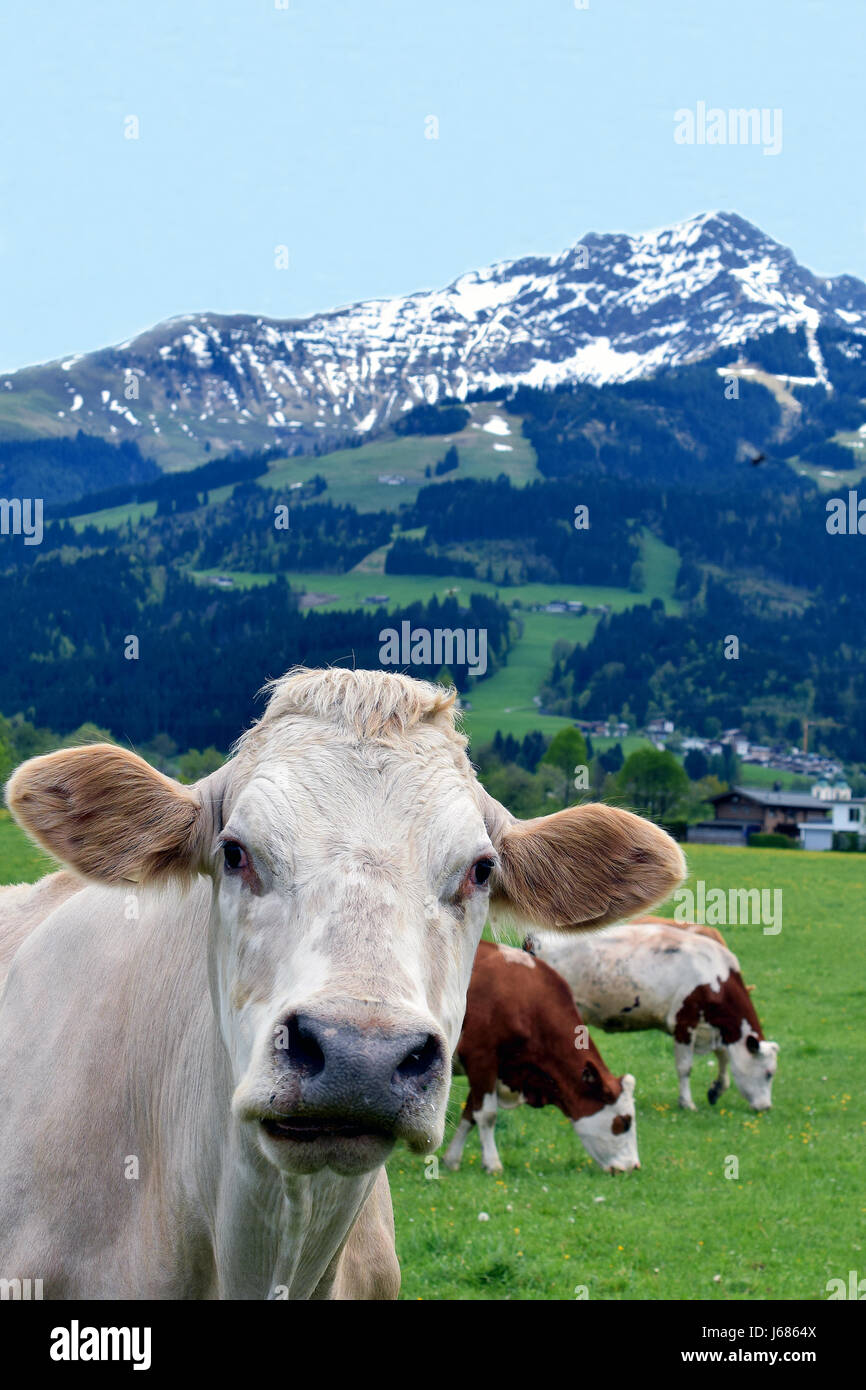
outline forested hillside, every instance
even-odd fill
[[[418,627],[486,630],[489,656],[485,671],[432,661],[412,673],[453,678],[485,731],[514,728],[513,709],[522,710],[518,732],[580,718],[623,719],[635,728],[662,713],[695,734],[739,726],[754,742],[793,737],[806,716],[821,720],[820,744],[854,763],[866,762],[866,618],[859,600],[863,570],[861,536],[828,531],[828,504],[855,489],[863,473],[860,343],[850,333],[822,328],[817,341],[837,383],[832,391],[808,375],[814,365],[804,330],[770,334],[746,347],[735,364],[719,359],[616,385],[486,391],[407,413],[403,428],[362,446],[291,459],[274,450],[204,460],[193,470],[163,475],[133,447],[86,438],[0,446],[0,466],[22,492],[46,496],[46,521],[41,545],[2,535],[0,594],[6,616],[7,653],[0,676],[0,711],[67,733],[87,719],[136,742],[169,735],[178,747],[227,746],[255,711],[253,691],[293,662],[380,665],[381,631],[406,619]],[[661,585],[657,567],[662,555],[670,577]],[[724,655],[730,637],[737,638],[737,656]]]

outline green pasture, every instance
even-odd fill
[[[482,1172],[477,1136],[470,1136],[458,1174],[439,1166],[437,1180],[425,1178],[425,1159],[400,1152],[390,1161],[404,1299],[573,1299],[584,1285],[590,1299],[825,1299],[827,1280],[864,1267],[866,1240],[866,1185],[863,1178],[866,1137],[866,939],[863,918],[866,860],[864,856],[695,846],[688,850],[691,875],[712,887],[783,889],[783,925],[779,935],[764,935],[761,926],[733,926],[724,933],[739,958],[767,1036],[781,1043],[773,1110],[755,1115],[732,1087],[714,1109],[705,1100],[713,1069],[700,1057],[691,1076],[698,1113],[679,1111],[671,1040],[663,1034],[596,1035],[604,1058],[615,1071],[635,1074],[641,1171],[612,1178],[594,1166],[559,1111],[522,1108],[499,1115],[496,1141],[506,1171],[496,1178]],[[451,1137],[467,1088],[461,1077],[454,1080],[445,1142]]]
[[[45,853],[33,845],[12,819],[7,809],[0,809],[0,885],[34,881],[57,866]]]
[[[336,504],[350,504],[363,512],[385,509],[391,510],[415,501],[419,488],[433,483],[439,485],[464,478],[493,479],[505,472],[516,486],[540,477],[533,448],[522,434],[522,421],[485,402],[472,406],[472,419],[465,429],[447,436],[385,437],[353,449],[344,449],[313,459],[307,456],[274,462],[260,483],[281,492],[319,472],[329,482],[326,497]],[[458,470],[438,477],[424,477],[427,466],[432,472],[451,444],[457,447],[460,461]],[[493,419],[504,421],[510,432],[506,435],[492,433],[483,427]],[[387,476],[405,479],[398,484],[379,481]]]
[[[753,764],[743,763],[740,770],[739,781],[741,785],[750,786],[764,790],[772,790],[775,784],[779,782],[784,790],[790,790],[795,782],[803,782],[803,775],[784,770]]]

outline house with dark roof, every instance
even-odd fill
[[[830,809],[827,804],[811,794],[780,791],[768,791],[750,787],[736,786],[709,799],[714,808],[715,820],[689,827],[689,842],[744,844],[752,832],[780,833],[806,841],[813,838],[800,828],[807,825],[826,826],[829,831],[832,824]]]

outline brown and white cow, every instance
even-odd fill
[[[695,1053],[714,1052],[718,1062],[718,1075],[709,1088],[708,1099],[713,1105],[730,1084],[729,1071],[742,1095],[755,1110],[770,1109],[772,1085],[777,1066],[778,1044],[766,1040],[737,959],[714,929],[656,919],[623,923],[579,939],[557,939],[546,933],[532,935],[526,944],[564,976],[586,1021],[611,1032],[659,1029],[673,1035],[680,1105],[695,1110],[689,1082]]]
[[[634,1101],[634,1076],[615,1077],[605,1065],[584,1024],[565,981],[555,970],[522,949],[481,941],[476,955],[467,998],[467,1011],[455,1057],[469,1081],[469,1092],[458,1127],[443,1160],[448,1167],[457,1170],[471,1126],[478,1125],[484,1170],[494,1174],[502,1171],[494,1134],[497,1110],[525,1103],[535,1108],[553,1104],[566,1115],[590,1156],[608,1173],[639,1169]]]
[[[16,946],[0,996],[0,1268],[5,1278],[41,1278],[46,1298],[362,1298],[395,1296],[400,1285],[385,1160],[397,1140],[425,1153],[441,1144],[452,1053],[458,1042],[474,954],[488,913],[566,931],[595,927],[664,898],[684,874],[680,849],[651,823],[602,805],[519,823],[478,785],[454,720],[453,693],[394,673],[339,670],[292,672],[273,685],[266,711],[222,769],[192,787],[179,785],[127,751],[105,744],[60,751],[23,764],[6,788],[11,811],[33,838],[77,876],[0,894],[0,933]]]

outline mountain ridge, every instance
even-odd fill
[[[212,449],[281,447],[292,453],[309,452],[380,431],[414,404],[505,386],[547,386],[584,381],[596,385],[633,380],[705,358],[781,327],[805,330],[815,381],[832,388],[815,334],[824,325],[866,334],[866,284],[849,275],[819,277],[800,264],[793,253],[734,212],[709,212],[675,225],[638,234],[592,232],[553,256],[527,256],[468,271],[443,289],[350,304],[297,320],[209,312],[173,317],[121,344],[0,375],[0,439],[87,429],[112,440],[135,439],[165,467],[187,467]]]

